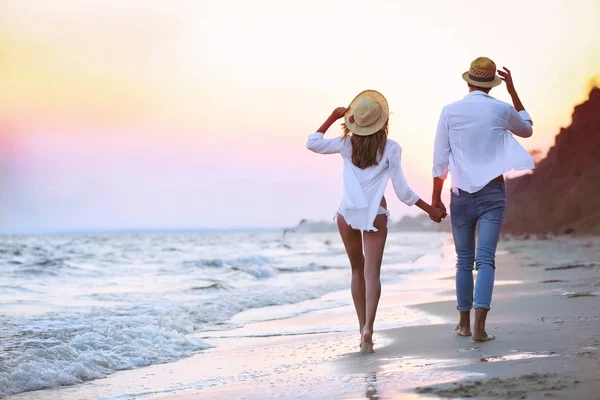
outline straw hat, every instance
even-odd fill
[[[376,133],[382,129],[388,121],[389,113],[388,103],[384,96],[380,93],[374,90],[367,90],[358,94],[351,102],[345,115],[345,125],[352,133],[361,136],[368,136]]]
[[[462,75],[463,79],[468,83],[473,86],[481,88],[492,88],[501,84],[502,82],[501,78],[496,75],[496,64],[490,59],[486,57],[479,57],[472,62],[469,70]]]

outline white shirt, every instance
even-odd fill
[[[360,169],[352,163],[352,149],[350,137],[344,138],[340,137],[329,139],[323,139],[324,134],[318,132],[308,136],[307,148],[314,152],[322,154],[340,153],[344,162],[343,173],[343,199],[338,211],[353,229],[372,231],[378,231],[373,225],[389,179],[391,178],[394,189],[399,199],[407,205],[412,206],[419,200],[419,196],[410,189],[403,174],[401,166],[401,148],[399,144],[391,139],[387,139],[382,157],[378,164],[364,169]]]
[[[526,111],[517,111],[513,106],[496,99],[482,91],[476,90],[469,93],[465,98],[444,107],[441,114],[435,139],[433,176],[445,179],[449,170],[452,177],[452,187],[471,193],[477,192],[495,178],[513,169],[520,170],[533,169],[534,165],[532,157],[517,141],[512,134],[522,137],[530,137],[532,133],[532,119]]]

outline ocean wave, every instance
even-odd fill
[[[336,269],[337,267],[321,265],[312,263],[311,264],[302,266],[294,267],[276,267],[276,270],[283,273],[293,273],[310,272],[327,270],[332,269]]]
[[[65,259],[63,258],[58,258],[54,259],[46,258],[47,259],[40,260],[36,262],[33,264],[34,266],[51,267],[60,267],[64,266],[64,263]]]
[[[226,264],[233,266],[238,266],[259,265],[270,265],[276,263],[276,261],[268,257],[261,255],[251,255],[249,256],[239,257],[234,259],[226,260]]]
[[[260,285],[241,293],[237,291],[220,291],[218,296],[211,299],[176,303],[158,303],[141,306],[122,307],[108,310],[97,310],[98,314],[68,315],[51,314],[37,319],[0,320],[0,397],[22,392],[81,383],[88,380],[102,378],[117,371],[173,361],[186,357],[209,346],[192,334],[226,322],[233,316],[244,310],[276,305],[291,304],[319,297],[326,293],[347,286],[345,282],[336,279],[337,283],[325,282],[307,286],[299,286],[293,281],[281,286]]]
[[[27,267],[23,268],[20,268],[15,271],[18,274],[24,275],[43,276],[57,276],[58,272],[53,270],[49,270],[44,268],[32,267]]]
[[[64,258],[48,258],[44,257],[37,259],[33,259],[13,258],[6,261],[6,264],[11,265],[12,272],[17,275],[48,276],[56,276],[64,270],[73,270],[78,269],[76,266],[72,265]]]
[[[185,261],[184,260],[183,265],[187,267],[198,268],[202,268],[206,267],[211,268],[222,268],[226,266],[224,261],[221,259],[201,259],[199,260]]]
[[[6,294],[6,292],[27,293],[38,293],[38,292],[21,286],[9,285],[0,285],[0,292]]]
[[[150,323],[146,324],[118,326],[112,328],[108,323],[103,330],[83,330],[73,334],[59,330],[54,332],[55,337],[46,342],[35,341],[36,346],[32,346],[33,341],[26,339],[20,339],[9,348],[3,348],[4,358],[0,372],[0,396],[60,386],[74,385],[86,381],[105,377],[115,371],[136,368],[152,364],[170,362],[190,355],[209,346],[197,339],[190,339],[186,335],[189,331],[188,327],[165,324],[161,325]]]
[[[230,287],[226,285],[219,282],[217,282],[204,286],[196,286],[189,289],[191,291],[198,291],[215,289],[216,290],[226,290],[230,289]]]
[[[199,265],[207,267],[215,267],[220,268],[224,266],[223,263],[223,261],[219,259],[212,259],[210,260],[201,260],[199,261]]]
[[[225,262],[234,270],[244,272],[257,279],[264,279],[276,276],[278,272],[273,266],[273,264],[277,264],[277,261],[268,257],[261,255],[249,255],[251,256],[240,257],[228,260]]]
[[[246,272],[250,275],[260,279],[269,277],[276,274],[276,270],[270,267],[272,264],[276,264],[276,261],[268,257],[261,255],[254,255],[228,259],[205,259],[189,261],[184,261],[183,264],[188,267],[194,267],[223,268],[228,267],[234,270]]]
[[[258,279],[264,279],[273,277],[277,274],[277,270],[270,266],[266,265],[242,265],[244,266],[235,267],[231,268],[234,270],[243,272]]]

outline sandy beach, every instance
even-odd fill
[[[169,400],[204,399],[366,399],[469,398],[528,398],[600,399],[600,238],[578,238],[559,237],[545,240],[504,240],[498,253],[495,295],[488,322],[489,332],[497,336],[497,340],[486,343],[475,343],[454,333],[456,315],[453,290],[452,244],[449,239],[440,252],[440,259],[446,268],[443,273],[430,277],[429,287],[436,287],[437,292],[421,293],[417,280],[412,291],[396,291],[394,287],[385,287],[376,327],[375,344],[376,354],[358,355],[358,334],[346,328],[331,329],[327,327],[345,327],[355,325],[352,307],[339,307],[289,318],[247,324],[242,328],[225,332],[216,331],[202,334],[204,338],[215,347],[178,362],[119,372],[104,379],[89,382],[78,386],[12,396],[11,399],[78,399],[101,398],[122,399],[143,398]],[[310,326],[312,334],[303,334]],[[251,320],[251,315],[241,316]]]

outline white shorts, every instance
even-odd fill
[[[389,209],[388,210],[381,206],[380,205],[377,214],[378,215],[386,215],[387,221],[387,222],[386,226],[389,227],[391,222]],[[337,217],[338,215],[342,215],[343,217],[343,214],[339,212],[339,208],[338,211],[334,214],[333,219],[333,221],[337,221]]]

